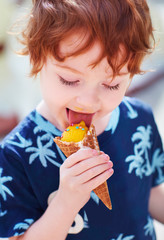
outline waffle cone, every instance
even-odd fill
[[[74,153],[80,149],[84,147],[89,147],[93,149],[100,150],[96,134],[94,125],[92,124],[89,129],[82,141],[78,142],[66,142],[61,140],[61,137],[55,137],[54,141],[65,155],[67,157]],[[108,207],[111,211],[112,207],[111,201],[108,189],[107,183],[106,181],[100,185],[96,188],[94,190],[95,194],[99,197],[99,199],[106,205],[107,209]]]

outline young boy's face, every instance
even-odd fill
[[[84,120],[88,126],[91,122],[96,125],[97,130],[100,124],[101,128],[105,128],[108,122],[111,113],[121,102],[130,83],[130,75],[127,69],[127,64],[122,68],[119,76],[116,76],[112,81],[112,70],[108,63],[106,58],[102,59],[102,61],[94,67],[90,65],[98,58],[101,53],[101,45],[96,41],[91,48],[85,52],[79,55],[66,58],[64,62],[61,62],[51,57],[47,57],[47,61],[42,68],[40,76],[41,78],[41,89],[43,97],[43,101],[39,110],[42,114],[58,128],[63,131],[71,123],[76,123],[81,121],[79,120]],[[64,56],[78,48],[85,40],[79,37],[79,34],[74,34],[61,42],[60,47],[60,53]],[[121,57],[121,52],[118,58],[118,62]]]

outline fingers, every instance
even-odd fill
[[[113,174],[114,170],[112,169],[113,165],[113,164],[110,160],[109,156],[103,152],[102,152],[88,148],[83,148],[85,149],[81,149],[67,158],[60,168],[60,183],[61,189],[65,189],[66,192],[68,188],[70,192],[74,193],[75,195],[79,193],[85,193],[87,194],[102,183],[106,181]]]
[[[74,174],[75,176],[79,175],[84,172],[90,169],[103,164],[107,164],[108,166],[108,163],[110,168],[111,166],[112,168],[113,164],[109,159],[110,159],[108,155],[103,153],[102,153],[97,156],[92,157],[79,162],[75,165],[73,167]]]
[[[88,148],[84,148],[71,155],[70,157],[66,159],[63,165],[64,165],[63,167],[71,170],[72,176],[77,176],[91,168],[93,168],[98,165],[105,164],[103,163],[108,163],[109,165],[107,166],[112,167],[113,165],[114,164],[110,161],[108,160],[110,159],[108,155],[102,152]]]
[[[73,166],[79,162],[84,160],[85,159],[90,158],[94,156],[98,156],[99,155],[99,151],[89,148],[83,148],[79,150],[75,153],[70,156],[65,160],[64,165],[65,168],[69,168]]]
[[[97,165],[96,165],[93,167],[89,169],[82,173],[78,176],[79,178],[80,183],[84,183],[89,181],[94,178],[102,174],[106,171],[109,171],[111,174],[113,171],[112,167],[113,165],[114,164],[110,161],[105,163]]]
[[[106,181],[106,180],[112,176],[114,172],[113,168],[110,168],[108,169],[102,173],[97,176],[93,178],[89,181],[84,184],[84,187],[88,189],[88,191],[91,191]]]

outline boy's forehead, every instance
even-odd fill
[[[90,48],[86,50],[78,55],[74,55],[69,57],[66,56],[68,56],[75,52],[83,46],[86,42],[88,38],[88,35],[83,32],[79,32],[70,35],[61,41],[59,45],[59,53],[61,57],[66,57],[64,62],[62,64],[60,61],[60,65],[71,64],[76,65],[74,66],[79,65],[87,67],[92,67],[91,65],[95,63],[100,57],[102,53],[103,49],[99,41],[97,40],[94,41]],[[104,66],[107,72],[109,68],[110,68],[107,59],[107,57],[104,57],[98,65]],[[122,58],[124,56],[125,50],[123,46],[120,46],[120,51],[118,54],[117,59],[118,63]]]
[[[70,35],[62,40],[59,45],[59,53],[61,57],[66,57],[79,50],[84,46],[87,41],[89,36],[86,33],[82,32],[78,32]],[[79,54],[81,56],[87,54],[91,55],[90,57],[90,61],[96,61],[101,55],[103,50],[99,42],[95,40],[89,49],[85,50],[83,53]]]
[[[82,71],[85,71],[85,69],[91,69],[93,64],[93,63],[97,62],[97,61],[101,55],[102,51],[102,49],[99,43],[97,42],[95,42],[92,47],[91,47],[87,50],[77,55],[69,56],[71,57],[66,57],[64,61],[62,62],[57,62],[62,66],[68,66],[76,68]],[[78,47],[80,47],[77,42],[73,43],[72,42],[70,46],[68,42],[68,44],[64,42],[60,45],[60,49],[59,49],[61,56],[65,57],[66,56],[77,50]],[[102,59],[97,65],[102,66],[109,66],[107,62],[106,58]],[[80,42],[79,43],[80,45]]]

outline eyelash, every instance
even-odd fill
[[[79,80],[71,82],[72,81],[67,81],[61,77],[59,75],[59,78],[62,84],[68,86],[75,86],[79,81]]]
[[[59,79],[62,84],[68,86],[76,86],[78,84],[79,80],[74,81],[70,82],[72,81],[68,81],[59,76]],[[111,90],[111,91],[115,90],[119,90],[120,84],[114,85],[116,86],[112,86],[106,85],[104,83],[104,87],[107,89]]]
[[[111,90],[111,91],[115,90],[119,90],[120,84],[114,85],[116,86],[111,86],[103,84],[105,85],[103,86],[107,89]]]

